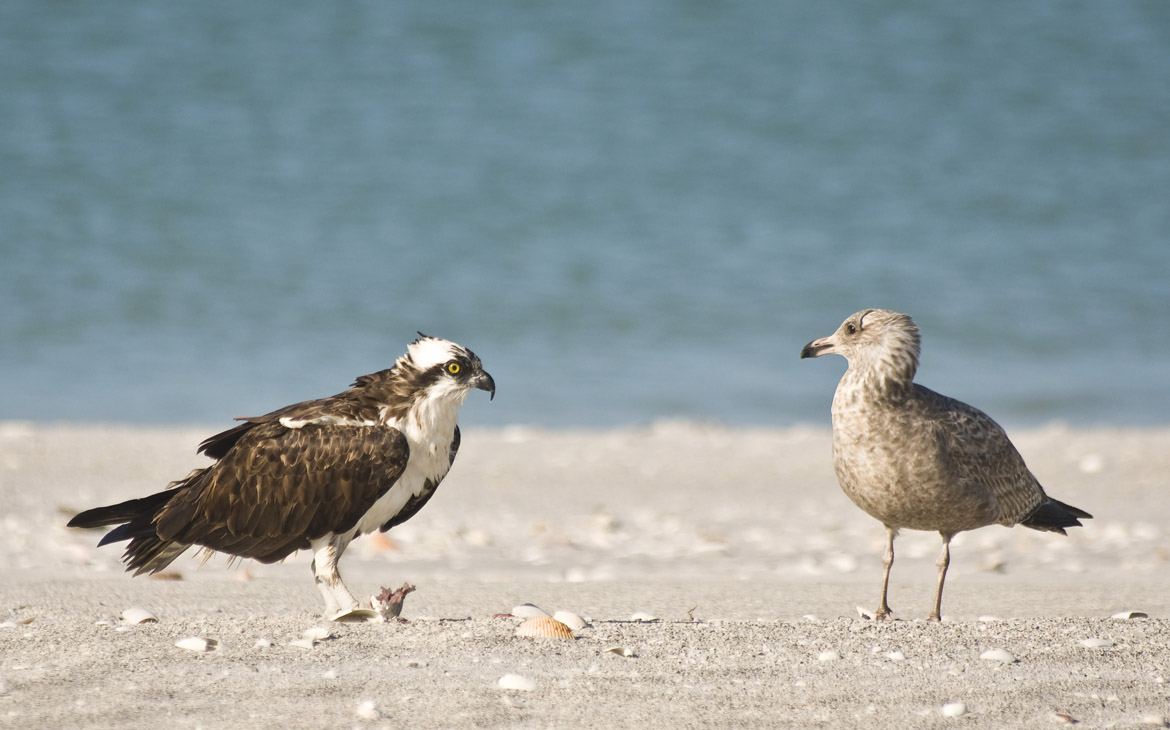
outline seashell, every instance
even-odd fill
[[[523,637],[568,639],[573,639],[573,632],[567,625],[546,615],[544,616],[534,616],[527,619],[517,627],[516,636]]]
[[[1075,724],[1078,722],[1071,714],[1060,712],[1053,712],[1052,716],[1051,716],[1054,721],[1066,724]]]
[[[307,649],[312,649],[315,647],[316,643],[313,639],[298,639],[290,642],[290,645],[295,647]]]
[[[216,648],[218,644],[217,640],[200,637],[188,637],[175,642],[175,646],[187,650],[197,652],[206,652]]]
[[[536,690],[536,685],[534,681],[519,674],[510,673],[502,676],[498,681],[498,686],[502,689],[522,691],[530,692]]]
[[[322,627],[313,627],[304,631],[302,635],[303,638],[315,642],[332,638],[332,634],[329,629]]]
[[[856,611],[860,617],[864,620],[873,620],[874,616],[873,612],[861,606],[857,606]]]
[[[958,702],[948,703],[941,708],[942,714],[947,717],[960,717],[967,714],[967,709],[966,704],[960,701]]]
[[[979,659],[1004,663],[1009,664],[1018,662],[1018,659],[1011,653],[1003,649],[994,649],[983,652]]]
[[[355,711],[355,715],[360,719],[369,720],[375,720],[384,719],[384,715],[372,700],[367,700],[360,703]]]
[[[540,616],[549,617],[548,613],[536,605],[529,603],[525,603],[512,608],[511,613],[514,616],[520,618],[528,618]]]
[[[1090,648],[1100,648],[1114,645],[1112,641],[1106,639],[1096,638],[1089,638],[1079,642],[1082,646]]]
[[[256,648],[268,648],[273,646],[273,641],[267,638],[262,637],[262,638],[257,639],[253,646]]]
[[[630,649],[620,646],[613,646],[604,650],[604,653],[609,653],[620,657],[627,658],[634,657],[635,653]]]
[[[1148,618],[1148,614],[1140,611],[1124,611],[1112,615],[1111,618],[1120,620],[1141,619]]]
[[[820,661],[834,661],[839,660],[843,657],[836,651],[830,650],[819,652],[817,659]]]
[[[139,607],[132,607],[123,611],[121,616],[122,620],[128,624],[157,623],[158,619],[153,613],[146,609]]]
[[[568,611],[557,611],[553,614],[552,618],[564,624],[574,631],[581,630],[587,626],[587,622],[579,615]]]
[[[892,661],[904,661],[906,658],[905,654],[901,651],[896,650],[885,653],[886,658]]]
[[[658,618],[648,613],[642,612],[636,612],[630,616],[630,621],[639,622],[654,622],[659,620]]]
[[[0,623],[0,629],[15,628],[19,625],[12,621],[5,621]]]

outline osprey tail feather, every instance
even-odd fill
[[[130,541],[123,556],[128,571],[134,571],[136,576],[145,572],[153,573],[162,570],[190,546],[163,539],[158,536],[154,522],[156,516],[184,486],[180,486],[145,497],[134,499],[113,505],[91,509],[78,514],[69,521],[68,527],[93,528],[118,525],[99,541],[98,546],[126,540]]]

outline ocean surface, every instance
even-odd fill
[[[739,425],[826,424],[842,358],[800,361],[800,348],[858,309],[883,306],[913,314],[925,338],[919,382],[981,407],[1009,427],[1047,423],[1140,425],[1170,423],[1170,4],[1162,0],[812,3],[779,0],[542,2],[458,0],[291,4],[269,0],[180,3],[8,1],[0,5],[0,419],[211,424],[344,390],[355,376],[388,367],[420,329],[475,349],[499,385],[494,403],[473,392],[463,412],[464,426],[607,427],[679,419]]]

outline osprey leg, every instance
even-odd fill
[[[362,620],[374,617],[374,611],[367,609],[363,609],[344,584],[338,570],[337,563],[349,542],[350,538],[336,535],[331,538],[315,541],[312,547],[314,554],[312,566],[316,584],[326,604],[325,617],[333,621],[352,620]]]

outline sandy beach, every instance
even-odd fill
[[[926,623],[935,583],[936,534],[903,532],[891,581],[892,623],[860,619],[856,607],[876,607],[885,532],[842,495],[832,474],[828,428],[750,429],[667,422],[646,428],[591,431],[466,428],[458,461],[436,496],[416,518],[379,538],[355,541],[340,564],[347,583],[360,596],[408,581],[418,587],[406,600],[402,623],[326,624],[304,553],[278,565],[234,564],[218,555],[202,566],[193,551],[177,560],[167,581],[122,573],[119,546],[95,548],[101,532],[64,528],[77,510],[151,493],[206,462],[193,449],[218,426],[154,428],[0,423],[0,726],[30,728],[794,727],[1164,727],[1170,717],[1170,429],[1074,429],[1059,425],[1008,433],[1050,494],[1096,515],[1069,537],[993,526],[955,538],[941,624]],[[518,619],[498,616],[523,603],[575,612],[591,621],[572,641],[515,637]],[[119,617],[132,606],[150,610],[158,622],[131,625]],[[217,642],[209,652],[185,650],[175,643],[194,636]],[[306,643],[304,631],[324,627],[330,636]]]

